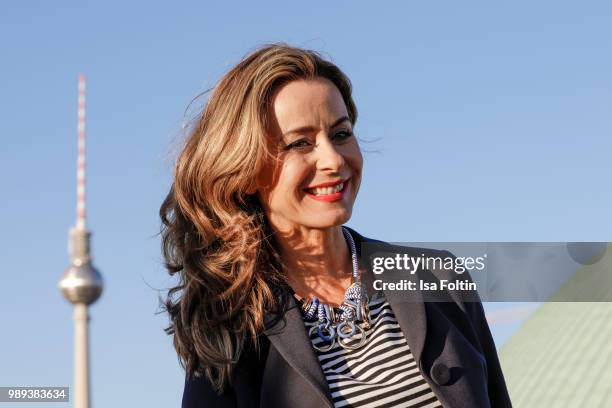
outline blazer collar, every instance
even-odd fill
[[[289,295],[289,303],[283,318],[264,331],[271,343],[289,364],[305,378],[320,394],[323,399],[333,406],[333,402],[326,379],[305,328],[301,313],[293,297]],[[422,353],[425,342],[427,323],[424,304],[418,291],[411,292],[413,297],[408,297],[405,292],[393,291],[384,291],[386,297],[404,334],[416,362],[420,365]],[[361,255],[361,248],[363,243],[372,242],[385,243],[364,237],[352,229],[347,228],[355,241],[361,268],[369,274],[367,265]],[[270,322],[272,315],[266,317]]]
[[[427,328],[427,321],[424,301],[420,291],[404,291],[384,290],[384,294],[391,307],[400,326],[417,364],[420,364],[422,354],[425,343]],[[365,237],[361,235],[352,229],[347,227],[354,239],[356,244],[361,268],[365,271],[366,275],[365,280],[368,285],[374,278],[369,266],[362,247],[365,244],[377,244],[377,249],[383,246],[393,246],[385,242]],[[397,279],[401,279],[401,276],[394,277],[394,271],[386,271],[387,277],[390,281]]]
[[[301,312],[293,296],[289,296],[289,303],[283,319],[278,321],[263,332],[268,338],[271,343],[287,362],[290,365],[306,379],[320,395],[332,408],[333,402],[326,379],[314,350],[303,321]],[[272,315],[267,317],[271,319]]]

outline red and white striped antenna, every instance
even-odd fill
[[[78,123],[77,127],[78,133],[78,147],[77,170],[77,221],[76,228],[82,230],[86,230],[86,142],[86,79],[84,75],[80,73],[78,83]]]

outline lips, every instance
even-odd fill
[[[343,181],[339,183],[332,186],[324,187],[322,187],[310,188],[306,190],[308,192],[315,195],[326,195],[338,192],[342,190],[344,186],[344,185]]]
[[[308,188],[304,190],[308,196],[316,200],[321,201],[336,201],[341,199],[347,189],[349,179],[345,179],[347,180],[337,182],[323,183],[316,186]]]

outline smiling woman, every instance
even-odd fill
[[[282,147],[277,157],[277,166],[261,173],[259,180],[259,197],[266,211],[267,218],[277,231],[285,232],[321,228],[342,224],[350,218],[354,202],[360,185],[363,160],[357,140],[352,131],[352,123],[348,116],[347,109],[340,91],[329,79],[315,78],[307,80],[295,80],[279,88],[272,97],[270,135],[274,140],[278,140]]]
[[[179,284],[170,290],[165,305],[170,318],[168,331],[187,374],[182,407],[440,407],[510,406],[509,399],[491,336],[479,302],[436,305],[407,301],[390,292],[370,291],[372,276],[363,266],[360,244],[374,241],[343,225],[350,219],[362,178],[363,157],[354,131],[357,115],[349,80],[337,66],[319,56],[316,52],[274,43],[252,52],[224,76],[215,87],[176,164],[173,184],[159,212],[162,220],[162,247],[169,274],[178,274]]]

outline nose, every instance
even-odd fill
[[[318,144],[316,148],[317,159],[317,169],[319,170],[338,171],[344,166],[345,162],[344,156],[338,151],[338,147],[334,145],[327,137]]]

